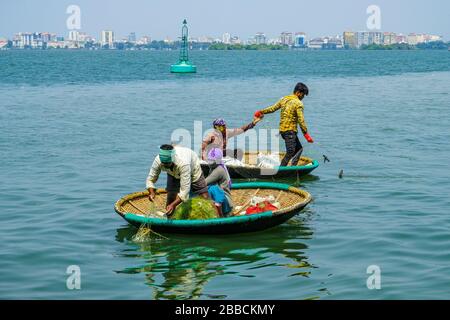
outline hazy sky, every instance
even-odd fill
[[[66,8],[73,3],[81,8],[81,31],[86,32],[99,39],[100,30],[110,29],[115,31],[117,37],[124,37],[134,30],[138,37],[148,35],[154,39],[163,39],[167,36],[173,39],[179,36],[181,20],[187,18],[190,28],[190,35],[194,37],[204,35],[221,36],[225,31],[245,39],[259,31],[265,32],[268,37],[276,37],[283,31],[305,31],[309,37],[341,34],[345,30],[361,31],[366,29],[367,7],[374,4],[381,8],[381,31],[428,33],[442,35],[445,39],[450,40],[450,23],[449,18],[450,0],[328,0],[224,0],[220,1],[212,0],[166,0],[162,1],[150,0],[123,0],[119,1],[93,0],[0,0],[0,37],[12,37],[14,33],[29,31],[48,31],[67,36],[66,20],[69,16],[66,12]]]

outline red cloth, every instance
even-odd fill
[[[265,201],[260,203],[255,206],[250,207],[246,209],[246,215],[259,213],[270,211],[277,210],[278,208],[270,203],[269,201]]]

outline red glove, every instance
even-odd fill
[[[307,133],[305,133],[304,136],[306,140],[310,143],[313,143],[314,142],[311,136]]]
[[[254,116],[258,118],[262,118],[263,117],[263,113],[260,111],[256,111],[254,115]]]

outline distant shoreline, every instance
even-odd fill
[[[439,51],[450,50],[450,42],[436,42],[432,43],[423,43],[415,45],[402,44],[386,45],[365,45],[360,48],[306,48],[308,47],[301,48],[278,45],[235,45],[213,44],[208,47],[194,47],[190,48],[190,51],[419,51],[430,50]],[[0,51],[179,51],[179,47],[157,48],[150,48],[146,47],[136,48],[61,48],[25,48],[3,47]]]
[[[392,48],[367,48],[363,49],[192,49],[191,52],[212,51],[216,52],[227,51],[241,52],[244,51],[275,52],[273,51],[282,52],[352,52],[382,51],[450,51],[450,48],[429,48],[425,49],[417,48],[402,49]],[[94,49],[80,48],[76,49],[72,48],[59,48],[35,49],[1,48],[0,52],[140,52],[144,51],[159,52],[179,52],[175,49],[138,49],[134,50],[126,49]]]

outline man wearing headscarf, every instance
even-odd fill
[[[213,200],[218,210],[220,216],[226,216],[231,213],[234,206],[232,201],[231,194],[231,179],[227,169],[222,160],[223,156],[222,150],[218,148],[212,148],[208,153],[207,159],[210,171],[209,175],[206,178],[206,182],[208,186],[208,192],[210,196]]]
[[[150,202],[154,200],[156,192],[155,184],[159,177],[161,171],[167,172],[167,194],[166,213],[169,217],[178,205],[183,202],[188,200],[191,192],[205,198],[209,198],[208,193],[208,188],[200,165],[200,161],[196,153],[190,149],[184,147],[168,145],[161,145],[158,155],[155,158],[146,180],[146,187],[149,193]]]
[[[202,142],[201,149],[202,159],[206,161],[207,155],[209,150],[213,148],[219,148],[223,151],[223,156],[228,156],[236,158],[240,160],[239,158],[242,158],[242,155],[238,155],[239,151],[238,149],[232,150],[227,150],[227,145],[228,139],[244,133],[250,129],[254,128],[257,123],[262,119],[254,117],[253,121],[239,128],[229,129],[224,119],[220,118],[213,120],[213,126],[214,130],[205,137]]]

